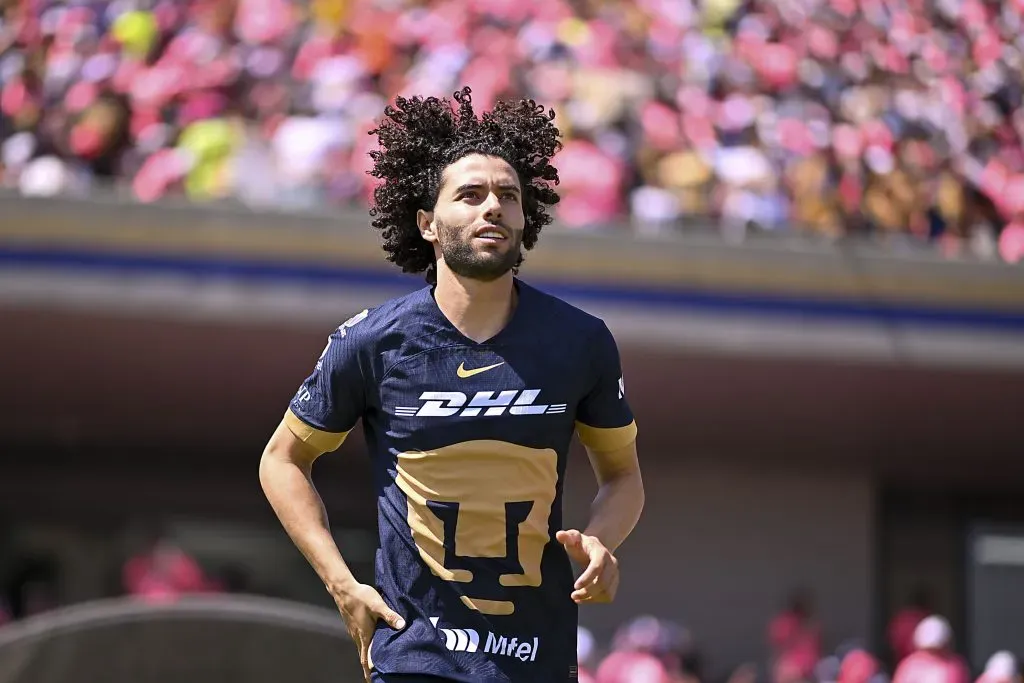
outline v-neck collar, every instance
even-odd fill
[[[513,332],[521,317],[521,312],[528,289],[518,278],[514,278],[513,283],[517,296],[517,304],[505,326],[491,337],[481,342],[477,342],[463,334],[446,316],[437,303],[435,296],[436,285],[426,288],[426,295],[429,300],[429,304],[437,319],[440,326],[451,335],[467,346],[474,347],[480,347],[492,345],[499,342]]]

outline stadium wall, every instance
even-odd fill
[[[638,238],[623,225],[621,230],[582,234],[551,226],[523,269],[524,278],[610,319],[622,339],[653,345],[761,355],[783,353],[890,362],[1024,367],[1024,271],[1005,264],[942,260],[928,250],[883,251],[862,242],[833,243],[786,235],[753,235],[741,245],[726,244],[712,225],[696,221],[684,234],[661,238]],[[364,210],[329,214],[274,214],[221,205],[200,207],[190,204],[138,205],[111,198],[29,200],[0,195],[0,301],[42,299],[85,306],[161,307],[189,316],[266,316],[268,306],[292,296],[285,319],[293,322],[325,320],[324,310],[355,307],[356,311],[387,296],[419,287],[423,281],[402,275],[385,262]],[[362,300],[340,307],[338,301],[357,290]]]
[[[798,234],[752,234],[739,245],[725,242],[712,222],[696,220],[676,236],[639,237],[626,225],[597,232],[570,231],[555,225],[547,229],[539,247],[530,253],[527,267],[533,277],[555,287],[561,282],[593,294],[623,298],[633,293],[640,302],[652,303],[656,298],[699,304],[698,292],[732,293],[734,307],[767,306],[785,296],[809,308],[813,300],[833,302],[832,313],[853,312],[840,304],[853,302],[914,305],[918,313],[930,308],[950,319],[954,311],[1013,315],[1024,312],[1024,276],[1018,268],[997,262],[943,260],[934,250],[908,245],[887,250],[865,241],[832,242]],[[88,265],[89,258],[125,268],[157,270],[178,266],[195,273],[214,272],[331,282],[343,267],[376,282],[395,282],[392,268],[383,261],[378,240],[363,209],[339,210],[328,213],[292,213],[258,212],[228,204],[206,205],[168,202],[156,205],[140,205],[110,197],[30,199],[0,192],[0,256],[6,264],[31,261]]]

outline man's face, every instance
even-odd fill
[[[436,256],[458,275],[482,281],[494,281],[512,270],[519,258],[525,221],[522,203],[522,192],[516,172],[505,160],[496,157],[471,153],[450,165],[443,171],[438,199],[433,212],[419,212],[419,227],[424,238],[433,243]]]

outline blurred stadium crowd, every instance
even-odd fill
[[[934,612],[934,598],[923,588],[889,619],[881,652],[872,652],[863,639],[841,640],[831,651],[827,644],[835,634],[825,634],[811,594],[805,590],[795,591],[777,614],[766,616],[764,661],[730,663],[727,675],[710,676],[698,635],[676,620],[642,614],[627,621],[618,628],[608,643],[599,643],[587,627],[578,627],[577,648],[580,683],[829,683],[973,683],[1022,683],[1016,656],[1007,651],[993,653],[975,680],[967,661],[958,652],[964,643],[958,642],[948,621]],[[123,559],[110,593],[124,595],[151,605],[165,604],[191,595],[216,593],[263,594],[242,566],[210,570],[168,535],[154,534]],[[57,566],[38,560],[17,565],[18,571],[0,575],[0,626],[52,611],[62,605]]]
[[[0,177],[3,185],[31,195],[89,192],[98,185],[121,187],[143,202],[181,193],[198,200],[233,198],[258,207],[299,209],[366,204],[374,180],[365,174],[373,120],[396,94],[447,95],[466,82],[483,108],[500,98],[526,95],[554,108],[566,142],[557,162],[562,179],[558,221],[569,228],[598,229],[626,225],[643,232],[674,231],[710,218],[731,238],[759,231],[797,230],[832,238],[863,234],[898,249],[933,243],[943,254],[1018,261],[1024,254],[1024,115],[1022,108],[1023,0],[309,0],[0,0]]]
[[[966,662],[955,652],[952,629],[943,617],[909,608],[894,616],[889,632],[894,664],[891,675],[882,661],[857,642],[845,642],[832,653],[822,653],[820,632],[811,614],[801,611],[785,610],[770,622],[768,633],[771,655],[764,675],[755,664],[742,664],[728,678],[728,683],[753,683],[758,680],[776,683],[931,683],[970,683],[972,676]],[[590,631],[581,627],[578,636],[578,657],[581,669],[580,683],[701,683],[704,679],[699,654],[687,630],[674,623],[651,616],[640,616],[626,623],[617,631],[606,654],[598,654]],[[992,653],[976,683],[1020,683],[1017,658],[1007,651]]]

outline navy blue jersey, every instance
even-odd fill
[[[518,304],[507,326],[490,340],[479,344],[462,335],[440,311],[429,287],[354,316],[333,333],[315,369],[290,404],[285,420],[297,437],[326,451],[335,450],[361,417],[372,462],[378,501],[381,546],[376,558],[376,584],[385,601],[408,622],[401,632],[379,625],[370,652],[374,668],[381,673],[429,674],[472,683],[503,682],[562,683],[575,679],[577,608],[571,597],[575,575],[565,550],[553,537],[562,526],[561,498],[568,450],[575,432],[589,448],[611,451],[631,444],[637,431],[624,394],[619,357],[613,337],[602,321],[517,280]]]

